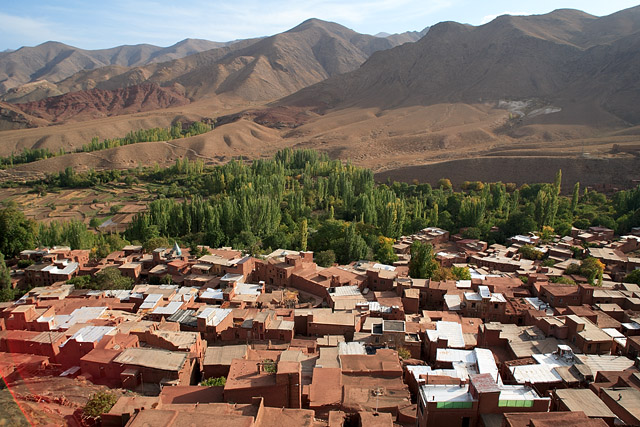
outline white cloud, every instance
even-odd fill
[[[8,40],[22,40],[20,46],[30,44],[38,44],[50,40],[63,41],[68,39],[54,30],[54,24],[46,20],[41,20],[19,16],[15,16],[0,12],[0,32],[1,38]]]
[[[524,16],[531,15],[531,13],[527,12],[514,12],[506,11],[499,14],[491,15],[484,16],[481,22],[481,26],[491,21],[500,16],[505,15],[520,16]]]

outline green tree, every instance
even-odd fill
[[[594,285],[595,284],[599,286],[602,284],[602,278],[604,270],[604,264],[596,258],[590,257],[582,261],[579,271],[581,275],[582,275],[588,280],[590,284]]]
[[[450,180],[446,178],[443,178],[439,180],[437,184],[437,187],[442,189],[445,190],[451,190],[452,188],[452,184]]]
[[[580,188],[580,183],[576,182],[574,186],[571,203],[571,213],[574,214],[576,212],[579,200]]]
[[[35,239],[36,229],[35,222],[26,218],[23,213],[19,210],[15,204],[11,204],[7,207],[0,210],[0,252],[6,256],[12,258],[19,254],[22,250],[35,248],[36,244],[36,237]]]
[[[545,254],[533,246],[531,245],[524,245],[518,249],[518,253],[520,253],[525,259],[532,260],[539,260],[543,258],[544,255]]]
[[[438,264],[433,256],[431,244],[425,244],[419,241],[414,241],[411,246],[410,251],[411,255],[411,259],[409,262],[409,276],[413,278],[429,278],[438,270]]]
[[[307,249],[308,233],[308,225],[307,220],[306,218],[302,220],[300,227],[300,247],[301,251],[306,251]]]
[[[148,240],[143,244],[143,248],[145,252],[151,252],[158,248],[170,248],[172,245],[166,237],[155,237]]]
[[[640,269],[636,269],[624,277],[624,278],[623,282],[628,283],[634,283],[640,285]]]
[[[95,288],[103,290],[112,289],[132,289],[133,285],[133,281],[132,279],[122,275],[120,271],[117,267],[107,267],[95,275]]]
[[[334,251],[330,249],[327,250],[314,253],[315,262],[320,266],[323,267],[329,267],[334,264],[336,260],[336,256]]]
[[[11,276],[10,271],[5,262],[4,256],[0,251],[0,289],[12,289],[11,284]]]
[[[391,265],[399,259],[393,248],[393,239],[379,235],[378,240],[378,248],[375,255],[377,260],[382,263]]]
[[[459,280],[469,280],[471,279],[471,275],[470,271],[468,267],[459,267],[453,266],[451,269],[453,275]]]

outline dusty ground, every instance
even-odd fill
[[[109,390],[104,386],[99,386],[87,381],[56,376],[40,376],[20,379],[10,383],[8,389],[0,390],[0,425],[24,425],[73,426],[77,425],[72,415],[76,409],[84,407],[91,396],[98,391]],[[117,394],[123,394],[124,390],[111,390]],[[9,388],[13,394],[13,397],[9,392]]]
[[[130,168],[140,165],[170,165],[179,157],[199,158],[208,164],[219,164],[236,157],[255,158],[271,156],[278,150],[286,147],[315,149],[373,170],[384,179],[391,174],[396,179],[408,180],[420,179],[434,182],[441,177],[422,171],[439,164],[439,170],[450,171],[451,179],[516,182],[545,180],[559,169],[571,169],[575,163],[584,164],[583,159],[608,160],[599,162],[594,180],[604,184],[616,180],[620,162],[638,164],[633,154],[612,155],[613,143],[623,147],[640,146],[640,127],[617,128],[590,126],[561,116],[554,124],[550,117],[543,118],[551,123],[527,124],[504,130],[511,112],[490,103],[476,105],[458,104],[443,104],[383,110],[375,108],[346,108],[321,114],[314,110],[303,114],[297,107],[289,111],[278,107],[265,114],[241,114],[238,120],[219,126],[211,132],[194,137],[166,142],[143,143],[96,152],[67,155],[20,166],[0,172],[0,180],[22,180],[36,177],[72,166],[79,170],[97,169]],[[177,108],[43,128],[1,132],[0,155],[7,155],[24,147],[46,147],[53,151],[63,147],[67,150],[81,146],[97,135],[101,138],[122,136],[132,129],[166,126],[176,117],[191,118],[228,116],[247,108],[246,104],[223,103],[218,99],[208,99]],[[536,171],[520,180],[505,172],[500,159],[509,159],[515,171]],[[625,182],[640,178],[636,172],[622,177]],[[250,106],[251,110],[258,110],[259,105]],[[625,171],[634,167],[622,166]],[[418,166],[422,169],[406,169]]]

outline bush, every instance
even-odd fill
[[[575,285],[576,283],[575,281],[569,278],[564,276],[559,276],[561,277],[554,277],[550,278],[551,283],[566,284]]]
[[[91,396],[91,397],[83,409],[84,415],[95,418],[99,417],[101,414],[109,412],[115,404],[118,399],[118,397],[114,394],[106,392],[98,392]]]
[[[636,269],[630,273],[624,278],[623,282],[628,283],[634,283],[640,285],[640,269]]]
[[[271,359],[267,359],[263,360],[263,367],[265,372],[270,373],[276,373],[277,369],[277,365],[275,361]]]
[[[548,267],[553,267],[555,265],[556,261],[552,259],[545,259],[542,263],[543,266]]]
[[[29,259],[28,260],[24,260],[22,259],[18,261],[17,266],[22,269],[26,268],[34,264],[34,261]]]
[[[532,260],[539,260],[543,258],[544,254],[544,253],[533,246],[531,245],[523,245],[523,246],[519,248],[518,253],[520,253],[525,259]]]
[[[220,386],[225,386],[226,382],[226,377],[221,376],[223,377],[212,377],[205,380],[200,383],[201,386],[207,386],[211,387]]]
[[[411,358],[411,354],[408,349],[407,349],[403,347],[398,347],[397,351],[400,358],[404,360],[409,359]]]
[[[322,251],[315,253],[315,261],[319,266],[324,267],[329,267],[334,264],[336,260],[336,256],[334,250],[328,249],[330,250]]]

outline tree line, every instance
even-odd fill
[[[255,253],[265,253],[277,248],[306,249],[314,251],[323,266],[335,262],[346,263],[360,259],[372,259],[389,263],[394,261],[392,243],[400,236],[414,233],[428,226],[436,226],[470,238],[479,238],[491,243],[504,243],[508,237],[534,231],[564,235],[569,234],[571,227],[607,226],[622,234],[640,224],[640,188],[617,192],[610,199],[595,191],[583,190],[576,183],[570,197],[561,196],[562,175],[560,170],[553,183],[526,184],[519,187],[508,183],[468,183],[462,191],[454,191],[449,181],[443,178],[435,188],[427,183],[375,182],[372,172],[314,151],[285,149],[280,151],[272,158],[252,161],[233,160],[224,165],[209,167],[202,162],[179,159],[167,169],[155,166],[124,171],[111,171],[75,173],[71,168],[34,184],[52,187],[90,186],[112,181],[148,183],[156,198],[145,212],[137,214],[119,241],[145,243],[160,238],[178,241],[185,246],[207,245],[215,247],[229,245]],[[67,244],[73,248],[91,249],[103,253],[115,246],[102,235],[88,231],[84,224],[75,222],[35,226],[9,208],[13,223],[3,227],[0,214],[0,251],[10,258],[22,249],[43,245]],[[445,271],[437,274],[447,277],[453,273]]]
[[[199,135],[211,131],[214,125],[196,121],[185,127],[178,121],[168,128],[159,128],[141,129],[127,133],[124,137],[118,138],[100,140],[97,136],[92,138],[90,142],[75,150],[75,153],[99,151],[121,146],[144,142],[148,142],[167,141]],[[0,167],[11,167],[15,165],[29,163],[49,158],[69,154],[73,151],[67,151],[61,147],[57,152],[53,152],[47,148],[25,148],[18,154],[14,154],[4,157],[0,157]]]

